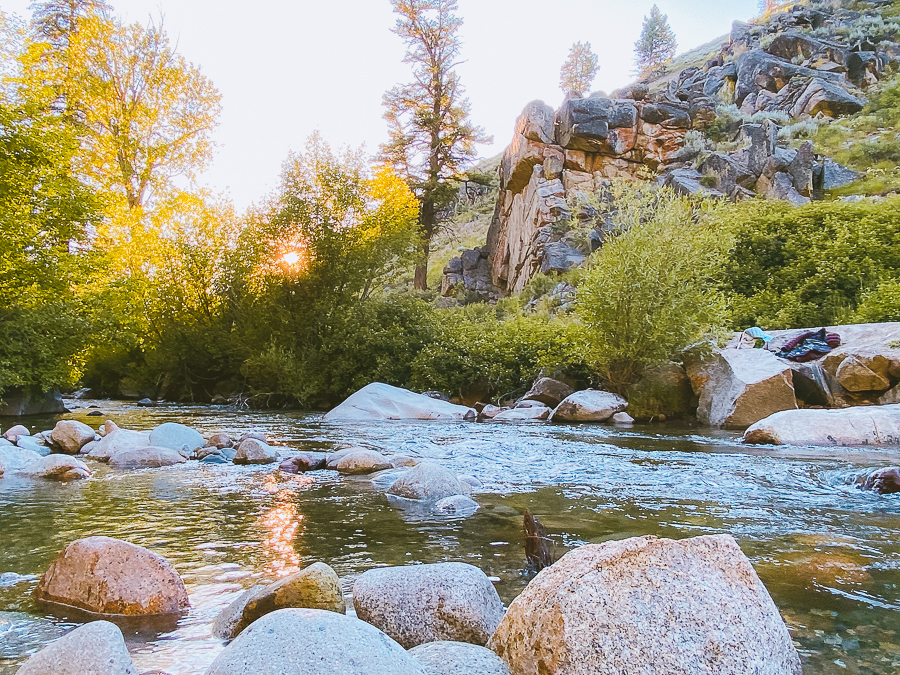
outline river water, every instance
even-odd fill
[[[224,645],[210,635],[211,620],[244,588],[322,560],[340,575],[347,599],[355,576],[374,566],[460,561],[479,566],[492,580],[506,605],[526,586],[521,520],[526,507],[538,515],[553,539],[557,557],[579,545],[649,534],[672,538],[723,533],[734,535],[774,598],[802,655],[805,674],[900,673],[900,495],[879,496],[856,489],[846,481],[864,469],[900,463],[900,450],[768,449],[740,446],[738,434],[664,425],[634,427],[419,423],[336,424],[324,422],[318,413],[241,412],[225,407],[166,406],[150,409],[109,401],[77,401],[70,416],[96,427],[109,417],[125,428],[148,429],[168,420],[189,424],[204,433],[268,431],[284,449],[329,450],[344,443],[365,444],[385,452],[429,459],[480,479],[485,487],[473,496],[481,508],[469,517],[403,511],[389,504],[383,492],[392,474],[346,478],[328,470],[294,477],[270,467],[188,464],[164,469],[122,472],[94,463],[92,479],[65,484],[2,477],[0,488],[0,675],[11,675],[28,655],[85,619],[44,615],[32,602],[31,591],[52,560],[72,540],[93,535],[110,535],[150,548],[170,560],[186,582],[193,608],[174,625],[122,625],[139,672],[157,669],[176,675],[201,675]],[[35,432],[52,427],[55,418],[28,419]],[[104,417],[86,417],[90,404],[99,405]]]

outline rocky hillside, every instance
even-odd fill
[[[537,273],[564,272],[579,264],[601,245],[609,225],[596,205],[615,179],[653,180],[682,192],[737,200],[759,196],[802,204],[857,180],[859,175],[818,152],[813,141],[801,137],[838,118],[859,113],[867,103],[868,94],[898,71],[900,25],[893,20],[898,11],[890,1],[851,2],[819,0],[806,4],[798,4],[760,24],[735,22],[728,40],[702,63],[650,82],[637,83],[607,96],[568,97],[557,111],[542,101],[530,102],[516,122],[514,136],[500,163],[500,188],[485,245],[463,253],[446,265],[442,293],[453,297],[461,287],[486,300],[521,291]]]

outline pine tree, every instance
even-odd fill
[[[419,223],[422,236],[422,258],[415,271],[415,289],[427,288],[427,263],[431,241],[441,220],[441,214],[453,200],[458,189],[457,182],[465,165],[475,158],[474,144],[491,141],[481,128],[473,125],[469,118],[470,107],[456,71],[461,44],[458,31],[463,21],[453,13],[457,10],[457,0],[391,0],[395,12],[399,17],[393,32],[403,39],[407,47],[404,62],[412,65],[413,82],[394,87],[384,95],[385,119],[389,124],[390,141],[381,148],[383,160],[402,175],[418,198],[420,206]]]
[[[758,6],[762,17],[767,17],[777,10],[789,4],[789,0],[759,0]]]
[[[588,91],[599,69],[598,56],[592,52],[590,42],[577,42],[572,45],[569,54],[560,71],[560,87],[565,93],[573,90],[583,94]]]
[[[677,47],[676,37],[668,24],[667,16],[662,14],[656,5],[654,5],[649,16],[644,17],[642,31],[639,39],[635,44],[636,63],[638,71],[644,75],[653,73],[670,61],[675,54]]]

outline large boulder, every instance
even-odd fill
[[[94,440],[95,434],[94,430],[86,424],[75,420],[60,420],[55,426],[51,433],[51,440],[53,444],[67,454],[73,455],[78,454],[83,446]]]
[[[860,476],[856,482],[859,487],[863,489],[870,490],[878,494],[893,494],[900,493],[900,467],[888,467]]]
[[[854,407],[836,410],[814,409],[792,410],[776,413],[750,426],[744,433],[743,442],[751,444],[841,446],[880,446],[900,444],[900,404],[895,405]]]
[[[453,472],[437,464],[429,462],[422,462],[411,469],[395,481],[388,490],[388,494],[409,499],[435,501],[458,494],[466,494],[471,491],[461,484]]]
[[[575,393],[563,400],[551,415],[550,420],[554,422],[604,422],[609,420],[614,414],[625,411],[628,406],[627,401],[618,395],[608,392],[597,390],[584,390]]]
[[[520,422],[525,421],[548,420],[553,410],[543,405],[536,405],[534,406],[517,408],[503,411],[493,416],[493,421],[498,422]]]
[[[479,568],[463,563],[451,562],[410,566],[371,569],[359,576],[353,587],[354,606],[358,617],[379,628],[407,649],[424,643],[445,640],[484,645],[496,629],[503,615],[503,606],[493,584]]]
[[[375,627],[357,619],[328,611],[312,609],[281,609],[266,615],[252,624],[221,652],[205,675],[245,675],[252,673],[259,675],[372,675],[378,674],[405,675],[427,675],[421,665],[399,645]]]
[[[17,675],[137,675],[138,672],[132,661],[120,629],[115,625],[106,621],[93,621],[82,626],[55,641],[32,656],[17,670]]]
[[[572,387],[565,383],[548,377],[544,377],[535,381],[531,388],[523,397],[523,399],[537,401],[549,407],[554,408],[563,400],[576,392]]]
[[[343,455],[331,468],[335,469],[340,473],[350,475],[361,475],[370,474],[379,471],[392,468],[391,462],[379,452],[367,449],[361,449],[357,451]]]
[[[633,100],[616,100],[594,97],[585,99],[571,98],[565,101],[558,113],[557,140],[565,149],[610,155],[621,155],[633,149],[636,139],[636,129],[638,117],[637,108]]]
[[[793,385],[793,371],[788,363],[777,358],[773,353],[760,349],[726,349],[703,358],[686,359],[685,364],[695,392],[699,397],[698,418],[705,424],[729,428],[744,428],[775,412],[798,408]]]
[[[125,470],[166,467],[187,462],[184,456],[176,450],[166,447],[154,447],[126,448],[114,454],[109,460],[110,468]]]
[[[169,448],[178,452],[186,457],[192,456],[194,451],[205,446],[206,442],[202,435],[197,431],[181,424],[169,422],[161,425],[150,432],[149,445],[164,448]]]
[[[84,463],[78,459],[70,456],[54,454],[43,457],[24,468],[21,473],[31,478],[66,481],[85,479],[90,477],[92,473]]]
[[[255,464],[268,464],[276,462],[279,458],[278,452],[273,448],[264,442],[253,438],[248,438],[240,443],[233,461],[234,464],[252,465]]]
[[[325,610],[343,614],[346,610],[340,587],[340,581],[333,569],[324,563],[319,562],[267,586],[259,586],[244,593],[219,614],[212,627],[213,634],[223,639],[233,639],[248,626],[263,616],[280,609],[293,608],[304,608]]]
[[[41,459],[41,455],[34,451],[17,447],[4,446],[0,448],[0,473],[4,472],[8,474],[20,471],[33,464]]]
[[[429,675],[510,675],[509,670],[505,662],[490,650],[480,646],[466,643],[447,641],[439,641],[420,645],[411,649],[407,652],[419,661],[426,669]]]
[[[764,585],[732,537],[720,534],[676,541],[647,536],[575,549],[534,578],[521,595],[515,599],[488,646],[507,662],[513,675],[617,675],[624,672],[677,674],[712,673],[719,675],[801,675],[801,664],[789,633]]]
[[[281,462],[279,466],[279,470],[294,474],[324,469],[326,468],[327,454],[319,452],[302,452],[297,455],[288,458]]]
[[[396,420],[407,419],[453,421],[461,421],[467,419],[475,420],[476,414],[473,409],[453,404],[382,383],[372,383],[355,393],[323,417],[327,421],[352,420],[370,421],[375,420]]]
[[[125,449],[129,449],[145,447],[149,446],[149,434],[146,433],[116,428],[105,435],[97,444],[91,452],[86,455],[89,458],[104,462],[108,462],[113,455]]]
[[[651,367],[645,371],[638,382],[629,386],[626,392],[629,414],[637,419],[646,420],[662,417],[673,418],[683,417],[692,413],[696,405],[691,383],[683,367],[675,363],[670,362]]]
[[[15,425],[2,434],[2,437],[13,444],[15,444],[21,436],[30,436],[30,432],[27,427],[20,425]]]
[[[3,402],[0,406],[0,417],[12,417],[38,415],[49,415],[65,413],[69,412],[63,402],[61,392],[57,389],[52,389],[48,392],[35,394],[15,388],[5,390],[3,397]]]
[[[164,558],[142,547],[109,537],[97,536],[74,541],[57,557],[41,578],[33,594],[36,601],[74,607],[98,614],[140,616],[174,614],[182,612],[190,606],[183,580]]]

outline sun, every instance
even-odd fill
[[[297,264],[300,259],[300,255],[295,251],[289,251],[282,256],[281,261],[286,264],[292,266]]]

